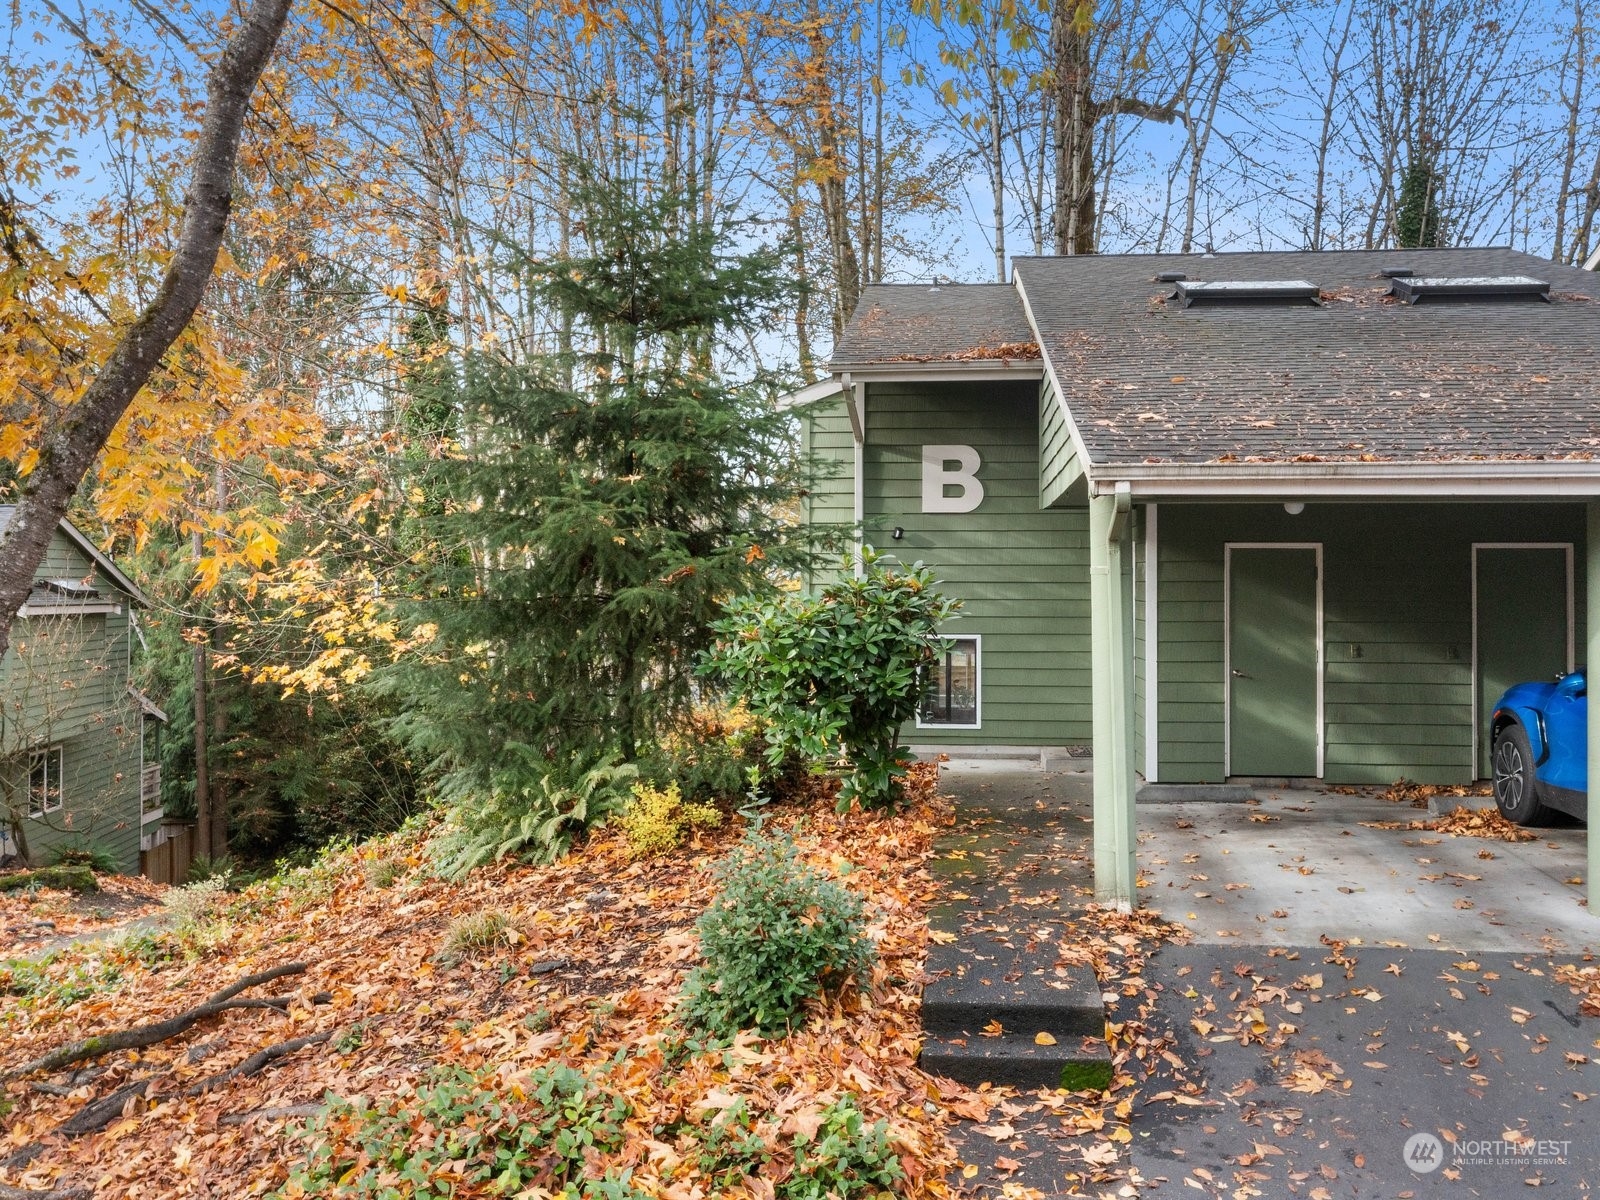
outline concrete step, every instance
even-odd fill
[[[923,1070],[972,1086],[984,1083],[1022,1088],[1065,1088],[1069,1090],[1104,1090],[1112,1081],[1112,1056],[1103,1035],[1075,1038],[1044,1047],[1035,1043],[1033,1033],[1005,1033],[998,1037],[930,1038],[922,1048],[919,1063]]]
[[[922,1058],[924,1068],[964,1082],[1030,1087],[1061,1086],[1062,1069],[1084,1067],[1097,1080],[1110,1060],[1104,1039],[1105,1011],[1098,981],[1089,967],[1057,967],[1054,945],[1016,944],[1007,936],[967,932],[955,942],[930,946],[922,999],[922,1024],[927,1037]],[[1039,1046],[1039,1034],[1047,1034],[1054,1044]]]

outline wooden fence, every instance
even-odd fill
[[[179,822],[164,822],[163,827],[167,838],[155,847],[140,853],[140,873],[156,882],[168,884],[184,884],[187,880],[195,849],[195,826]]]

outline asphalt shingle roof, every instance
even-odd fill
[[[834,372],[892,364],[986,362],[1038,359],[1039,352],[1017,291],[1009,284],[939,284],[872,285],[864,289],[857,307],[834,352],[831,367]]]
[[[1101,463],[1600,459],[1600,277],[1507,249],[1429,251],[1140,255],[1018,259],[1016,267],[1046,355],[1093,461]],[[1387,296],[1386,267],[1407,267],[1420,276],[1529,276],[1550,281],[1552,302],[1531,298],[1401,303]],[[1169,270],[1203,281],[1307,279],[1321,286],[1323,302],[1206,305],[1187,308],[1169,300],[1176,285],[1154,281]]]

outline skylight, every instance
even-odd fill
[[[1414,305],[1425,299],[1474,300],[1480,299],[1537,297],[1549,302],[1550,285],[1548,281],[1517,275],[1518,276],[1397,277],[1392,280],[1389,294],[1397,297],[1405,303]]]
[[[74,599],[93,599],[99,597],[99,592],[93,587],[80,581],[65,579],[55,579],[42,582],[45,590]]]
[[[1195,305],[1282,303],[1319,303],[1320,289],[1318,285],[1304,280],[1252,280],[1248,281],[1179,281],[1172,299],[1182,300],[1182,307],[1187,308]]]

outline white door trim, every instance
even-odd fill
[[[1233,550],[1240,549],[1313,550],[1315,554],[1316,575],[1315,629],[1316,677],[1316,777],[1321,778],[1325,773],[1325,654],[1324,631],[1323,542],[1226,542],[1224,546],[1223,613],[1224,753],[1224,777],[1232,777],[1231,746],[1231,575]]]
[[[1159,755],[1158,641],[1159,629],[1159,610],[1157,590],[1158,572],[1158,503],[1145,505],[1145,581],[1144,612],[1146,661],[1145,668],[1145,778],[1147,783],[1158,783]]]
[[[1481,735],[1479,657],[1478,553],[1481,549],[1502,550],[1564,550],[1566,561],[1566,671],[1575,670],[1575,577],[1574,544],[1570,542],[1473,542],[1471,546],[1471,647],[1470,670],[1471,713],[1472,727],[1470,772],[1473,779],[1477,779]]]

